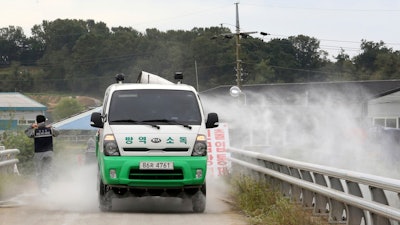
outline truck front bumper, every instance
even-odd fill
[[[194,157],[190,156],[137,156],[104,156],[100,158],[100,165],[101,177],[104,183],[112,187],[141,188],[151,188],[155,189],[189,187],[201,187],[205,182],[207,163],[207,156],[198,156]],[[173,169],[167,170],[160,169],[144,170],[139,168],[140,162],[173,162]]]

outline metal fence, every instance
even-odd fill
[[[60,135],[57,137],[57,141],[66,141],[71,143],[80,144],[86,144],[90,138],[95,138],[95,135]]]
[[[19,161],[16,156],[21,152],[17,149],[4,149],[4,147],[0,146],[1,147],[0,150],[0,172],[13,172],[11,173],[17,172],[16,165]]]
[[[228,149],[231,154],[230,159],[232,165],[233,173],[241,173],[250,172],[257,175],[256,178],[260,179],[264,179],[271,184],[271,187],[279,189],[284,196],[288,197],[293,201],[313,210],[314,215],[327,215],[329,224],[366,225],[398,225],[400,220],[400,180],[387,178],[351,171],[296,161],[259,153],[230,147]]]

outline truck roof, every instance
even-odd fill
[[[184,90],[196,92],[196,90],[192,86],[184,84],[152,84],[134,83],[116,83],[111,85],[107,88],[111,91],[122,90],[147,89],[154,89],[173,90]]]

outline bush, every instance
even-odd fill
[[[316,225],[320,223],[313,222],[308,214],[299,206],[291,203],[289,199],[283,197],[279,192],[271,190],[270,186],[266,182],[258,181],[246,176],[231,178],[232,193],[232,197],[238,208],[246,214],[250,220],[250,224],[255,225]]]
[[[65,118],[67,118],[84,110],[84,107],[80,104],[76,98],[65,97],[61,99],[55,107],[54,110],[54,115],[53,115],[55,120],[59,120]]]
[[[33,163],[34,147],[33,139],[30,138],[25,135],[24,130],[20,129],[21,130],[13,131],[6,131],[3,133],[2,140],[2,145],[3,145],[8,149],[19,149],[20,151],[21,152],[17,155],[18,161],[19,159],[18,168],[20,173],[22,174],[26,174],[28,175],[33,173],[34,169]]]

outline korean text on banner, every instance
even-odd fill
[[[208,149],[208,156],[207,167],[208,175],[214,177],[227,175],[229,171],[229,167],[228,160],[229,153],[227,152],[227,148],[229,145],[229,138],[228,125],[224,123],[219,123],[218,128],[208,129],[207,141]]]

